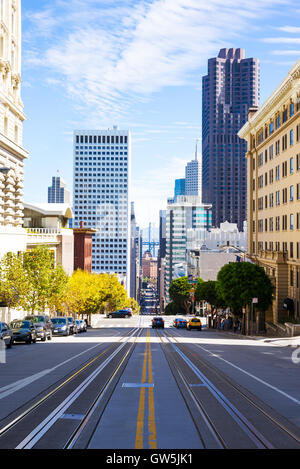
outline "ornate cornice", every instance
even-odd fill
[[[285,101],[289,92],[296,99],[296,94],[300,92],[300,59],[291,70],[283,81],[279,86],[262,106],[248,121],[241,129],[238,134],[240,138],[246,139],[249,134],[252,130],[256,132],[261,127],[263,127],[274,114],[279,107],[284,104],[284,100]]]

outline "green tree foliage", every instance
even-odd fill
[[[240,263],[239,262],[226,264],[218,273],[216,289],[219,296],[224,299],[227,306],[230,307],[234,314],[241,315],[243,306],[244,307],[251,304],[253,298],[258,298],[259,301],[257,306],[258,310],[263,312],[267,310],[272,303],[273,287],[270,279],[261,266],[247,262]]]
[[[181,277],[174,280],[171,284],[169,290],[169,294],[172,301],[175,307],[176,307],[180,310],[184,310],[186,314],[190,314],[191,309],[192,305],[191,286],[188,282],[188,277]]]
[[[10,318],[10,308],[19,308],[21,303],[21,298],[26,294],[27,284],[21,256],[13,253],[7,253],[3,258],[0,263],[0,301],[6,304],[8,308],[8,315]]]
[[[203,282],[198,282],[195,292],[195,297],[196,301],[205,301],[211,305],[213,307],[219,308],[224,307],[226,307],[225,301],[220,297],[220,292],[218,292],[216,286],[217,282],[215,281],[209,281],[205,282],[201,281]]]
[[[23,268],[25,273],[26,283],[26,289],[21,298],[21,304],[25,311],[32,313],[38,312],[42,312],[49,308],[51,309],[54,305],[56,300],[62,293],[66,283],[67,277],[60,266],[54,267],[54,261],[53,254],[47,246],[39,246],[31,251],[23,254]]]

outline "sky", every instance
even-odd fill
[[[107,129],[117,125],[122,129],[130,129],[132,136],[132,173],[131,198],[135,203],[136,216],[138,225],[145,228],[149,222],[158,226],[159,210],[166,210],[166,200],[173,195],[175,178],[185,177],[185,164],[194,158],[196,141],[201,137],[201,124],[202,78],[207,72],[207,59],[217,56],[220,49],[225,47],[244,48],[247,57],[260,58],[260,104],[264,102],[281,82],[300,57],[300,6],[297,0],[194,0],[22,0],[22,23],[23,33],[22,98],[27,119],[24,125],[24,146],[31,154],[25,164],[25,202],[47,202],[47,189],[58,170],[71,192],[73,183],[73,132],[77,129]],[[198,146],[201,153],[201,140]]]

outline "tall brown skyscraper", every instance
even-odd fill
[[[247,187],[246,164],[246,143],[237,136],[238,132],[247,120],[249,108],[259,104],[259,60],[254,58],[245,58],[245,49],[221,49],[217,57],[208,60],[208,73],[203,79],[202,128],[202,148],[203,160],[202,181],[203,187],[202,191],[203,203],[213,203],[213,226],[219,226],[221,222],[227,221],[238,224],[239,230],[243,229],[243,223],[246,219],[246,199]]]

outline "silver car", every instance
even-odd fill
[[[14,342],[13,336],[13,332],[7,324],[3,322],[0,322],[0,340],[3,340],[7,348],[11,348]]]

